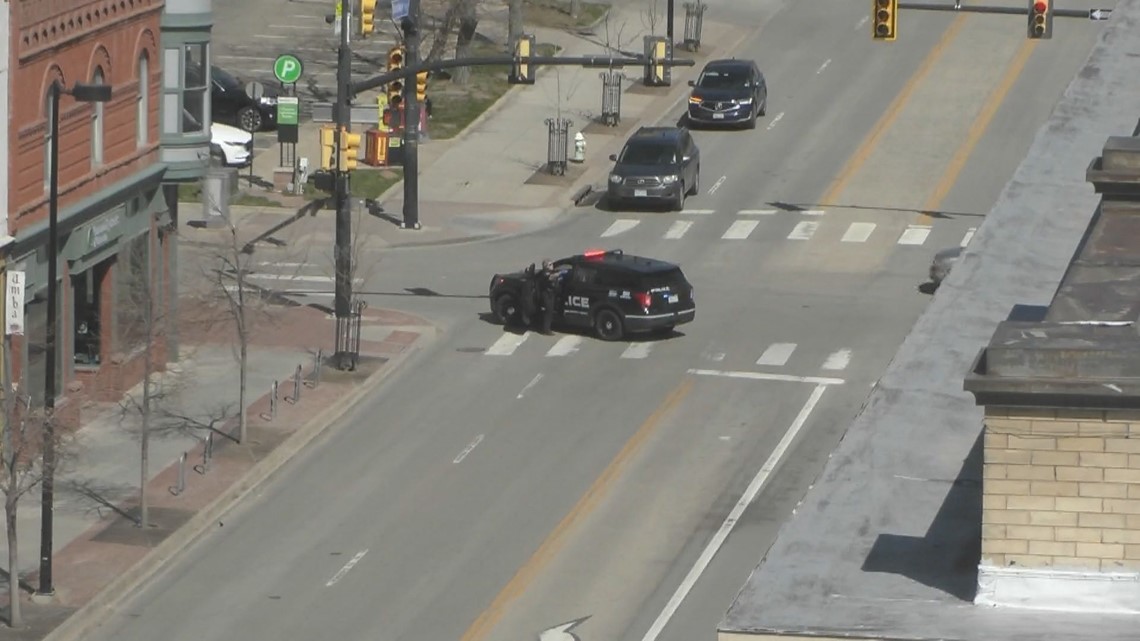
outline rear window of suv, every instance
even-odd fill
[[[668,287],[671,291],[681,291],[690,286],[682,271],[679,267],[643,275],[640,279],[639,285],[642,289],[651,290],[664,288]]]

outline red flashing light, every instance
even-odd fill
[[[1034,5],[1034,11],[1037,13],[1045,13],[1048,9],[1048,3],[1042,0],[1038,0]]]
[[[634,292],[633,297],[634,301],[641,307],[644,309],[648,309],[651,305],[652,298],[650,294],[646,292]]]
[[[594,250],[588,250],[583,254],[585,258],[591,259],[596,258],[600,258],[606,255],[606,250],[592,249]]]

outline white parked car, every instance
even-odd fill
[[[252,161],[253,151],[253,135],[235,127],[215,122],[211,124],[211,151],[212,155],[221,159],[226,166],[235,166],[240,167],[248,165]]]

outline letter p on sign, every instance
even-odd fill
[[[274,65],[274,74],[277,80],[284,84],[294,84],[300,79],[303,69],[303,65],[298,57],[290,54],[284,54],[276,58]]]

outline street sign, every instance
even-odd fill
[[[1110,18],[1113,11],[1112,9],[1091,9],[1089,12],[1089,19],[1095,21],[1100,21],[1107,20]]]
[[[276,58],[273,69],[276,79],[283,84],[293,84],[299,81],[303,72],[303,66],[301,61],[297,56],[290,54],[283,54]]]
[[[410,4],[409,0],[390,0],[391,4],[392,21],[399,22],[404,18],[409,16],[410,11],[409,4]]]
[[[246,83],[245,90],[247,95],[255,101],[259,101],[263,97],[265,88],[260,82],[254,81]]]
[[[5,335],[24,335],[25,301],[25,271],[7,271],[6,276],[5,327]]]
[[[282,96],[278,98],[277,109],[277,121],[278,125],[298,125],[299,109],[299,99],[294,96]]]

